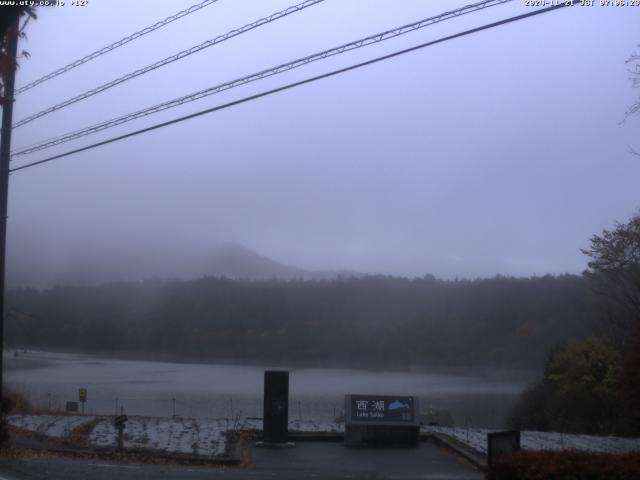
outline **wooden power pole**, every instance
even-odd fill
[[[2,119],[0,143],[0,400],[3,400],[3,368],[4,334],[4,315],[6,239],[8,203],[9,167],[11,144],[12,121],[17,50],[19,27],[19,15],[17,15],[5,34],[6,67],[3,80],[4,85],[2,101]]]

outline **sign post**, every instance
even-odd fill
[[[85,405],[87,398],[87,389],[85,388],[79,388],[79,401],[81,404],[81,412],[83,416],[85,412]]]

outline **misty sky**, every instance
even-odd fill
[[[236,241],[274,260],[308,269],[340,269],[411,276],[431,273],[444,278],[581,272],[587,264],[579,249],[587,246],[589,236],[628,218],[640,205],[640,157],[628,153],[629,144],[640,151],[640,117],[620,125],[624,112],[640,92],[631,88],[625,61],[640,44],[640,8],[595,6],[563,9],[417,51],[401,57],[13,174],[10,186],[8,263],[11,272],[25,264],[62,265],[82,251],[109,258],[122,252],[161,251],[171,255],[206,251],[219,242]],[[17,148],[359,38],[464,5],[468,1],[329,0],[143,76],[15,130],[12,145]],[[295,3],[291,0],[221,1],[16,97],[15,121],[95,86]],[[20,48],[28,50],[31,58],[20,60],[17,87],[196,2],[89,0],[87,7],[73,7],[68,0],[66,7],[39,9]],[[529,10],[522,1],[514,1],[220,94],[14,161],[17,165],[215,105]]]

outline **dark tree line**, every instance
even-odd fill
[[[209,277],[191,281],[152,281],[111,284],[97,287],[61,286],[44,290],[22,289],[9,292],[7,302],[10,308],[6,324],[6,339],[10,345],[172,357],[213,361],[270,362],[361,366],[366,364],[399,367],[410,365],[486,365],[539,366],[544,359],[547,350],[593,332],[595,322],[587,283],[581,276],[563,275],[528,278],[498,277],[484,280],[442,281],[431,276],[415,279],[374,276],[323,281],[243,281]]]

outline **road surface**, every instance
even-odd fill
[[[380,448],[376,449],[348,448],[339,443],[315,442],[300,442],[293,448],[276,449],[251,447],[251,465],[247,467],[230,467],[171,465],[150,465],[119,463],[90,459],[51,456],[38,458],[0,460],[0,480],[113,480],[127,480],[166,479],[172,480],[227,479],[233,480],[264,479],[345,479],[356,480],[363,479],[432,480],[482,480],[484,475],[450,451],[426,440],[416,448]]]

